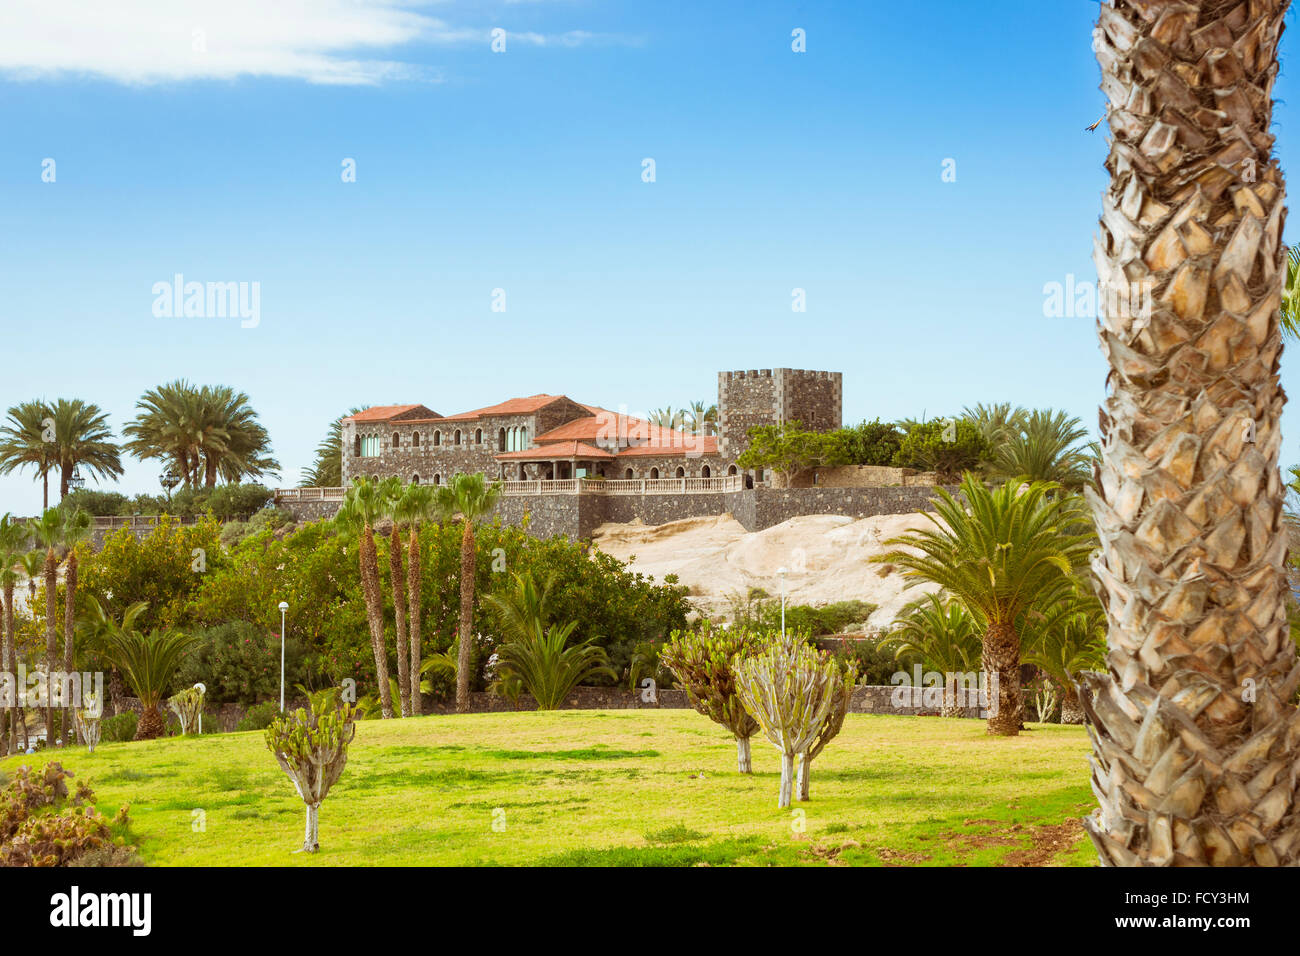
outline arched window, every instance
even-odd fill
[[[441,431],[435,431],[434,433],[433,442],[434,446],[440,446],[441,442]]]
[[[362,453],[362,440],[360,435],[354,437],[354,457],[361,457]]]
[[[420,476],[417,474],[412,475],[411,484],[416,485],[420,485]]]
[[[656,466],[650,470],[650,479],[659,479],[659,470]]]
[[[684,468],[679,466],[676,470],[675,477],[680,479],[686,477]]]
[[[498,442],[498,450],[502,452],[507,451],[507,435],[506,430],[503,426],[499,431]]]
[[[400,434],[395,432],[392,435],[392,446],[395,450],[400,447]]]
[[[701,473],[702,477],[707,478],[711,477],[711,468],[707,465],[703,465]]]
[[[744,485],[746,489],[754,489],[754,480],[752,475],[746,474],[744,481]]]
[[[634,474],[633,469],[629,467],[625,471],[625,479],[634,479]]]
[[[526,466],[520,463],[519,468],[519,480],[527,480],[527,475]]]
[[[440,474],[435,474],[433,477],[433,485],[440,485],[441,481],[440,478]]]
[[[528,430],[526,426],[521,426],[519,430],[519,440],[520,442],[519,447],[522,449],[528,447]]]
[[[461,431],[457,428],[454,433],[454,444],[458,446],[461,444]]]
[[[730,476],[735,476],[737,473],[737,466],[733,464],[729,466],[727,474]]]
[[[412,447],[419,447],[420,441],[420,435],[418,432],[414,432],[412,438]]]
[[[475,430],[475,445],[482,445],[482,439],[483,433],[481,428]]]

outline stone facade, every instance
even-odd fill
[[[748,446],[747,430],[757,426],[798,421],[806,428],[817,431],[831,431],[842,426],[842,373],[778,368],[760,370],[719,372],[718,379],[719,454],[734,461]]]

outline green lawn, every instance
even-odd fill
[[[321,808],[320,854],[292,854],[301,843],[304,807],[257,732],[101,745],[93,756],[78,748],[52,755],[92,786],[107,817],[129,801],[132,837],[151,865],[424,865],[525,864],[634,865],[694,864],[1093,865],[1096,858],[1077,821],[1094,806],[1087,780],[1087,738],[1082,728],[1038,724],[1016,739],[986,738],[982,721],[850,714],[842,733],[813,764],[811,801],[778,811],[779,754],[763,738],[754,738],[752,777],[736,774],[734,744],[721,729],[689,710],[485,714],[360,722],[346,771]],[[48,759],[42,754],[0,761],[0,771]],[[203,811],[205,827],[196,833],[196,810]]]

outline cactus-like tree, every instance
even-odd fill
[[[76,729],[92,754],[100,739],[101,733],[102,703],[96,694],[88,693],[83,696],[82,704],[74,709]]]
[[[840,682],[838,687],[832,695],[832,705],[810,746],[797,757],[797,781],[798,801],[809,801],[811,761],[816,758],[830,741],[840,733],[850,706],[858,674],[857,662],[850,659],[840,660],[830,657],[830,661],[836,665]]]
[[[671,671],[697,711],[730,731],[736,740],[739,773],[752,773],[750,737],[760,728],[757,721],[748,713],[738,697],[733,662],[737,656],[753,652],[768,641],[765,634],[747,627],[715,628],[706,619],[697,629],[673,631],[660,656],[661,663]]]
[[[838,664],[795,635],[773,642],[754,656],[738,657],[733,662],[737,694],[746,711],[755,719],[768,738],[783,755],[778,807],[789,807],[793,790],[796,758],[810,750],[822,732],[841,692],[843,683]]]
[[[352,704],[327,702],[323,697],[309,701],[309,707],[276,717],[266,731],[265,739],[268,747],[306,805],[306,820],[304,842],[300,852],[315,853],[319,848],[319,808],[333,785],[341,776],[346,765],[348,747],[355,736],[356,707]]]
[[[168,700],[169,707],[176,716],[180,722],[182,736],[197,732],[204,699],[204,688],[202,684],[196,684],[177,693]]]

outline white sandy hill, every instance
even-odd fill
[[[897,535],[932,525],[922,513],[855,518],[828,515],[797,517],[763,531],[748,533],[731,515],[685,519],[658,526],[610,523],[597,527],[592,538],[597,548],[631,564],[631,568],[661,581],[666,574],[676,574],[682,584],[690,586],[692,600],[703,613],[714,615],[728,611],[731,596],[746,594],[751,587],[761,587],[774,597],[780,595],[779,567],[786,567],[787,600],[793,604],[821,605],[857,599],[879,605],[867,623],[874,627],[887,627],[905,603],[937,588],[925,582],[904,589],[905,580],[899,571],[868,560],[888,550],[882,543]]]

